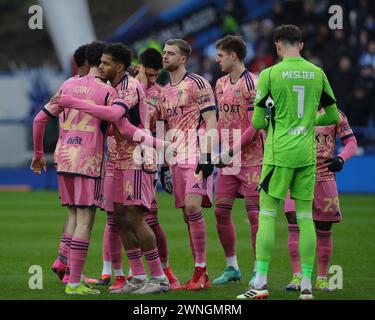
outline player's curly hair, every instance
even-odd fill
[[[89,66],[92,66],[97,67],[100,65],[101,61],[101,57],[103,53],[106,46],[107,45],[103,42],[99,41],[95,41],[87,45],[86,52],[86,56]]]
[[[230,35],[228,35],[223,38],[216,41],[215,45],[217,49],[223,50],[227,52],[235,52],[237,56],[240,61],[244,61],[245,57],[246,57],[247,51],[246,45],[242,38],[238,36]]]
[[[157,50],[153,48],[148,48],[141,52],[140,57],[140,61],[142,65],[146,68],[152,68],[157,70],[162,69],[163,66],[162,61],[162,57],[161,53]]]
[[[302,41],[302,33],[300,29],[297,26],[293,25],[280,25],[275,29],[273,39],[274,42],[280,41],[288,43],[292,45],[296,45]]]
[[[110,43],[112,44],[108,44],[103,53],[111,56],[114,61],[124,65],[124,70],[127,70],[131,64],[132,57],[132,53],[130,49],[123,44],[121,43]]]
[[[73,55],[75,63],[76,63],[77,67],[81,67],[85,64],[86,58],[86,50],[88,46],[88,44],[84,44],[84,45],[79,46],[75,51]]]

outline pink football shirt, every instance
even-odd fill
[[[215,110],[215,100],[211,86],[207,80],[200,76],[192,73],[187,72],[181,81],[175,85],[167,84],[164,88],[164,95],[162,101],[162,117],[167,123],[169,129],[165,139],[176,143],[177,150],[173,163],[182,164],[193,164],[197,163],[200,155],[199,144],[199,137],[203,137],[205,130],[205,124],[202,115],[205,111]]]
[[[257,79],[255,75],[246,70],[245,70],[236,83],[232,83],[229,74],[217,80],[216,87],[215,89],[218,102],[219,117],[219,121],[221,125],[221,129],[228,129],[229,137],[229,147],[233,150],[234,140],[234,134],[233,129],[240,129],[242,135],[246,129],[252,125],[251,120],[254,107],[253,103],[256,92],[256,87]],[[263,154],[263,131],[257,131],[251,141],[241,152],[241,166],[258,166],[262,164]],[[223,140],[224,135],[221,135],[221,140]]]
[[[60,132],[54,155],[55,161],[57,165],[57,172],[62,173],[66,173],[77,174],[90,177],[100,177],[102,170],[105,134],[107,126],[107,122],[100,120],[80,111],[72,109],[62,109],[55,105],[48,104],[44,110],[48,114],[52,116],[59,116]],[[85,76],[71,78],[64,82],[60,90],[62,94],[70,95],[76,98],[90,100],[95,104],[104,105],[110,105],[112,100],[117,96],[116,90],[99,79],[93,76]]]

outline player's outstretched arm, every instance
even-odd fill
[[[51,101],[56,102],[56,100],[61,108],[70,108],[82,111],[91,115],[101,120],[113,122],[117,121],[127,114],[129,107],[120,99],[116,100],[112,103],[111,107],[103,105],[97,105],[91,101],[76,98],[69,95],[62,94],[60,98],[56,97],[52,98]]]
[[[126,118],[122,118],[122,119],[116,122],[115,124],[121,134],[126,138],[132,141],[139,141],[140,143],[144,143],[147,147],[151,147],[159,149],[166,148],[167,145],[169,145],[169,142],[164,141],[152,136],[145,131],[135,126]]]
[[[233,151],[234,154],[241,151],[244,148],[250,143],[257,132],[257,129],[253,127],[252,120],[254,111],[254,107],[248,107],[247,113],[250,124],[249,127],[245,130],[241,136],[240,140],[239,140],[234,144]]]
[[[46,162],[44,158],[43,144],[45,129],[47,122],[52,118],[46,113],[45,108],[39,112],[36,116],[33,123],[33,135],[34,151],[34,155],[31,163],[30,168],[34,173],[41,174],[42,169],[46,172]]]

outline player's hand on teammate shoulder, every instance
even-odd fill
[[[43,169],[44,172],[48,171],[47,170],[46,161],[44,157],[40,157],[36,158],[37,157],[33,157],[30,167],[31,170],[35,173],[40,175]]]
[[[323,162],[329,165],[328,166],[329,171],[334,172],[339,172],[341,171],[343,167],[345,162],[340,156],[337,156],[330,159],[327,159]]]

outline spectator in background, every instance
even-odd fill
[[[242,21],[243,13],[244,15],[244,10],[241,1],[235,0],[227,0],[224,6],[224,12],[222,16],[222,30],[223,34],[236,34],[239,30],[239,25]]]
[[[368,97],[370,110],[369,111],[369,117],[372,121],[372,124],[375,124],[375,68],[374,68],[370,65],[365,65],[360,71],[359,79],[363,86],[363,88],[367,94]]]
[[[345,55],[350,56],[350,50],[347,41],[346,35],[344,30],[336,29],[333,33],[333,38],[325,44],[325,48],[323,52],[322,61],[324,65],[325,71],[326,69],[328,76],[332,75],[332,72],[337,69],[338,57]]]
[[[337,102],[338,107],[342,108],[347,105],[348,101],[350,100],[353,86],[356,76],[355,70],[353,68],[351,60],[346,56],[342,56],[339,61],[338,68],[331,76],[332,89],[334,90]]]
[[[371,110],[370,106],[370,102],[367,95],[362,82],[358,81],[355,84],[353,91],[353,95],[343,109],[344,112],[350,120],[352,127],[361,126],[366,126],[368,125],[370,110]],[[365,141],[365,135],[361,133],[362,134],[356,134],[357,140],[359,145],[363,145]]]
[[[369,65],[374,69],[375,69],[375,40],[371,40],[367,45],[367,47],[365,51],[361,54],[359,62],[359,65],[362,67]]]

